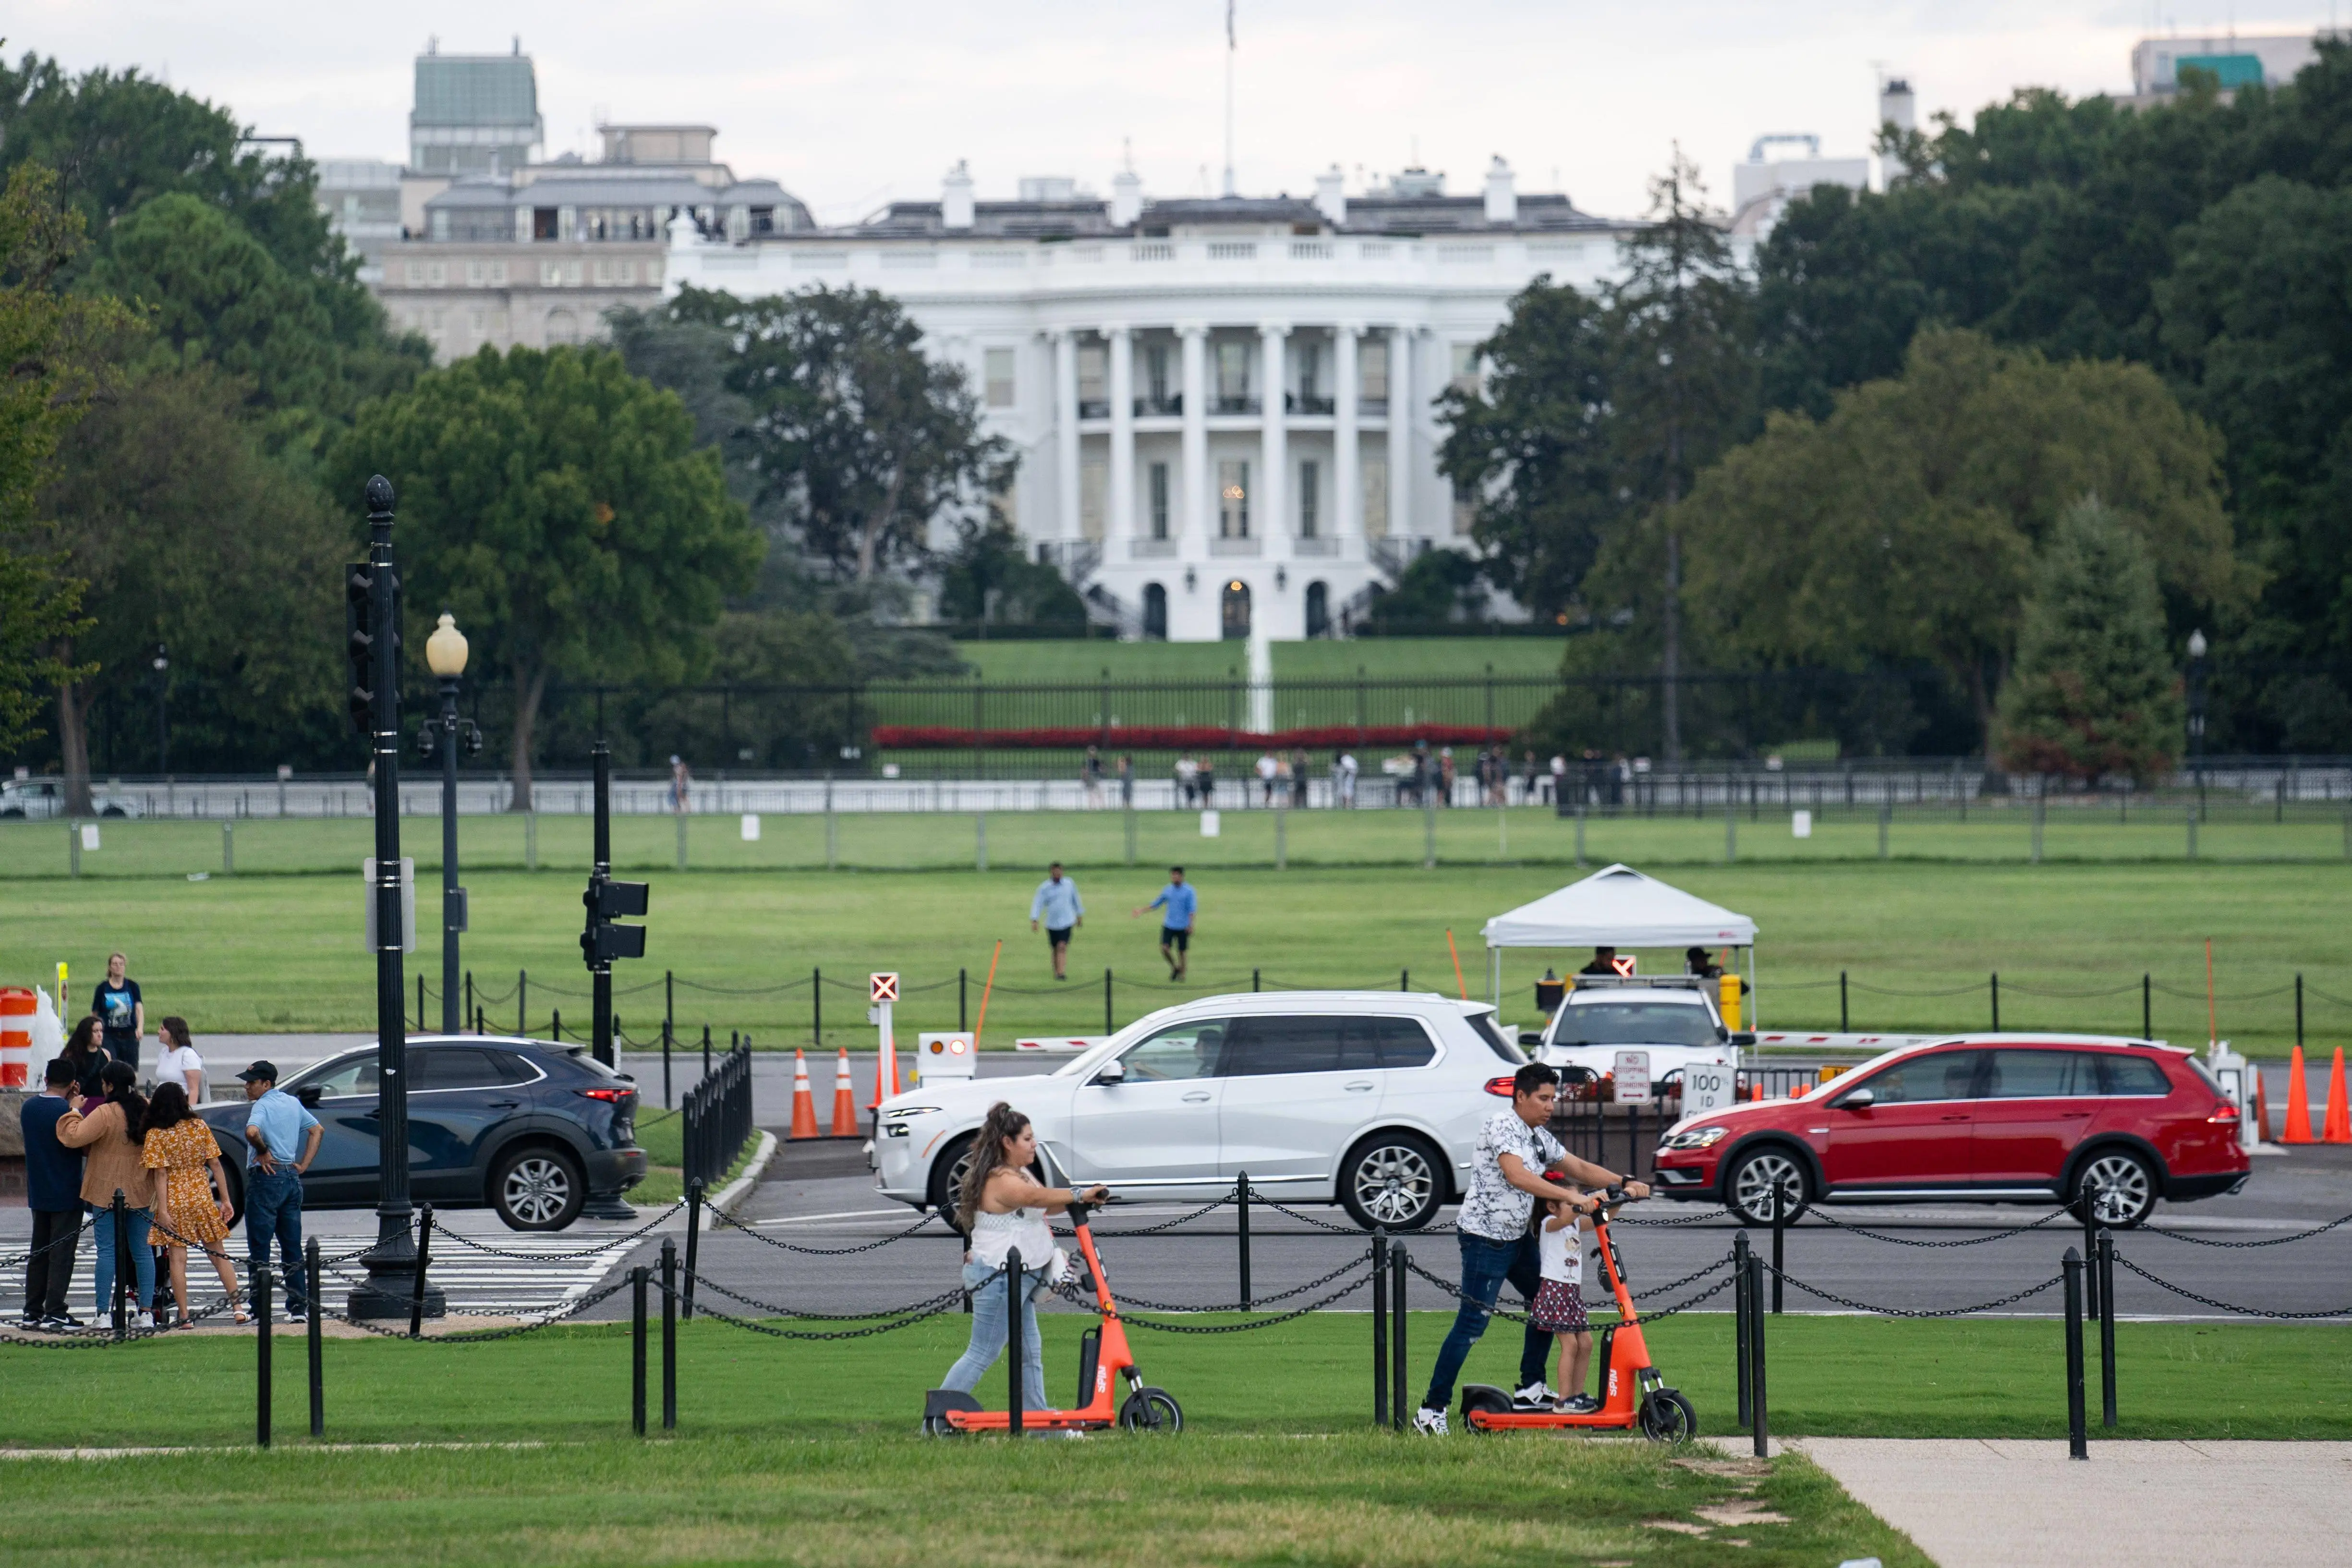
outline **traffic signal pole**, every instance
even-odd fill
[[[648,907],[648,884],[614,880],[610,874],[610,748],[600,737],[592,749],[593,782],[593,863],[583,901],[587,915],[580,945],[592,979],[592,1041],[594,1058],[609,1068],[616,1065],[612,1005],[612,963],[614,959],[644,956],[646,927],[615,923],[620,916],[645,916]],[[583,1213],[594,1217],[632,1218],[635,1213],[616,1194],[591,1194]]]

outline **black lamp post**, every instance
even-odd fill
[[[415,1291],[416,1256],[412,1232],[406,1100],[403,893],[399,837],[398,581],[392,554],[394,491],[389,480],[376,475],[366,486],[369,523],[369,559],[351,573],[350,593],[366,605],[363,626],[353,634],[354,655],[364,653],[368,684],[355,694],[354,710],[364,717],[373,763],[375,850],[373,887],[377,960],[379,1237],[363,1259],[367,1279],[352,1289],[347,1310],[353,1318],[383,1319],[407,1315]],[[437,1289],[427,1289],[425,1310],[436,1317],[446,1312],[446,1295]]]
[[[468,756],[479,753],[483,739],[478,725],[457,715],[458,685],[467,660],[468,644],[446,611],[425,646],[426,661],[437,681],[441,701],[440,718],[426,722],[419,733],[420,752],[429,759],[439,750],[442,773],[443,900],[442,1032],[458,1034],[466,1026],[459,1014],[460,937],[468,928],[467,895],[458,880],[457,763],[461,746]]]

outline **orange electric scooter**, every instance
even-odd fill
[[[1075,1432],[1118,1428],[1160,1434],[1180,1433],[1183,1419],[1178,1402],[1166,1391],[1142,1383],[1088,1226],[1090,1205],[1074,1201],[1067,1208],[1085,1264],[1093,1281],[1102,1322],[1081,1336],[1077,1409],[1023,1411],[1024,1432]],[[933,1388],[926,1395],[924,1431],[933,1435],[1009,1431],[1009,1413],[984,1410],[969,1392]],[[1113,1377],[1124,1377],[1129,1390],[1123,1402],[1115,1402]],[[1008,1324],[1008,1351],[1020,1330],[1017,1320]],[[1001,1280],[984,1288],[1004,1289]]]
[[[1696,1436],[1696,1414],[1689,1401],[1678,1391],[1663,1385],[1663,1377],[1651,1360],[1609,1227],[1609,1215],[1626,1200],[1621,1186],[1607,1189],[1608,1201],[1593,1215],[1601,1264],[1619,1310],[1620,1321],[1601,1330],[1596,1360],[1603,1371],[1603,1402],[1600,1410],[1582,1413],[1561,1412],[1548,1405],[1517,1405],[1507,1391],[1490,1385],[1465,1385],[1460,1400],[1464,1426],[1471,1431],[1581,1428],[1600,1430],[1637,1429],[1653,1441],[1681,1443]]]

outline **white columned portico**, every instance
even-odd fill
[[[1180,556],[1188,563],[1206,560],[1208,541],[1213,531],[1213,492],[1210,479],[1206,422],[1207,394],[1205,356],[1207,327],[1201,322],[1185,322],[1177,327],[1181,341],[1182,412],[1181,438],[1182,489]]]
[[[1285,342],[1291,328],[1286,323],[1266,322],[1259,325],[1262,345],[1262,474],[1250,509],[1263,557],[1287,559],[1291,530],[1285,499],[1287,492]]]
[[[1076,401],[1076,333],[1058,329],[1049,334],[1053,345],[1056,447],[1055,495],[1055,534],[1066,542],[1080,537],[1080,451]]]
[[[1412,414],[1414,399],[1412,327],[1398,322],[1389,331],[1388,468],[1388,527],[1391,539],[1412,534],[1417,531],[1412,509]]]
[[[1102,331],[1109,344],[1108,393],[1110,405],[1109,514],[1104,531],[1107,555],[1125,551],[1118,542],[1138,535],[1135,486],[1135,442],[1131,331],[1125,322],[1108,324]]]
[[[1363,523],[1359,444],[1359,340],[1363,329],[1362,322],[1339,322],[1334,333],[1334,430],[1332,494],[1334,515],[1332,533],[1341,558],[1362,559]]]

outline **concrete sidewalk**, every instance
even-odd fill
[[[2094,1437],[2088,1462],[2069,1461],[2063,1441],[1799,1438],[1787,1445],[1818,1462],[1858,1500],[1906,1534],[1943,1568],[2213,1568],[2216,1564],[2259,1563],[2267,1568],[2331,1568],[2352,1558],[2352,1442],[2101,1442]]]

